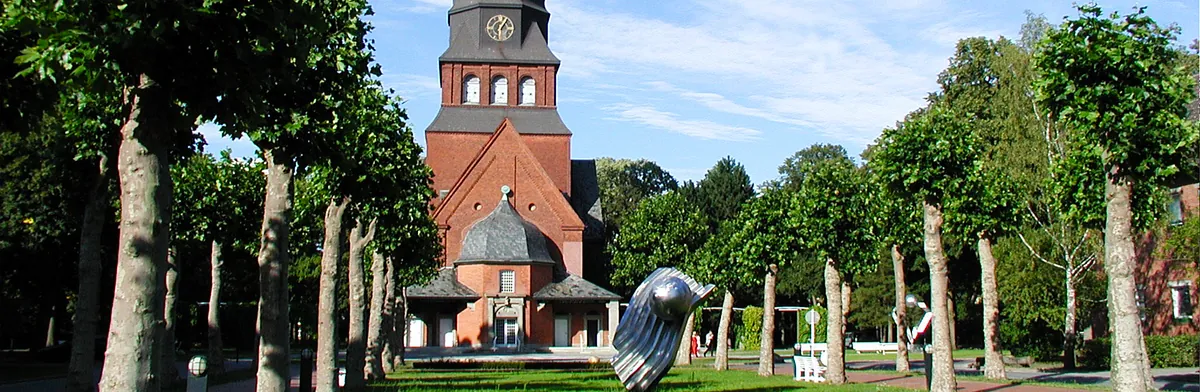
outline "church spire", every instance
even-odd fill
[[[469,63],[544,64],[558,65],[560,61],[550,50],[547,44],[547,26],[550,14],[546,9],[544,0],[455,0],[449,12],[450,45],[440,58],[440,62]]]

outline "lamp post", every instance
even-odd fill
[[[190,359],[187,366],[189,375],[187,383],[187,392],[207,392],[207,360],[205,356],[201,355],[196,355]]]

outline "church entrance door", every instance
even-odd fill
[[[599,344],[599,335],[600,321],[598,318],[588,317],[585,322],[586,328],[586,347],[597,347]]]

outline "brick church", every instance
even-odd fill
[[[449,12],[450,46],[439,58],[442,105],[438,115],[426,130],[427,162],[434,172],[434,220],[438,224],[445,249],[445,264],[431,283],[406,289],[410,312],[406,345],[412,347],[536,348],[609,346],[618,320],[619,296],[583,278],[585,271],[594,267],[603,246],[603,227],[594,162],[570,158],[571,133],[556,111],[556,77],[560,62],[547,45],[549,15],[543,0],[455,0]]]

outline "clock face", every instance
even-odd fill
[[[503,15],[495,15],[487,21],[486,30],[489,37],[496,41],[505,41],[513,35],[514,31],[514,26],[512,20]]]

